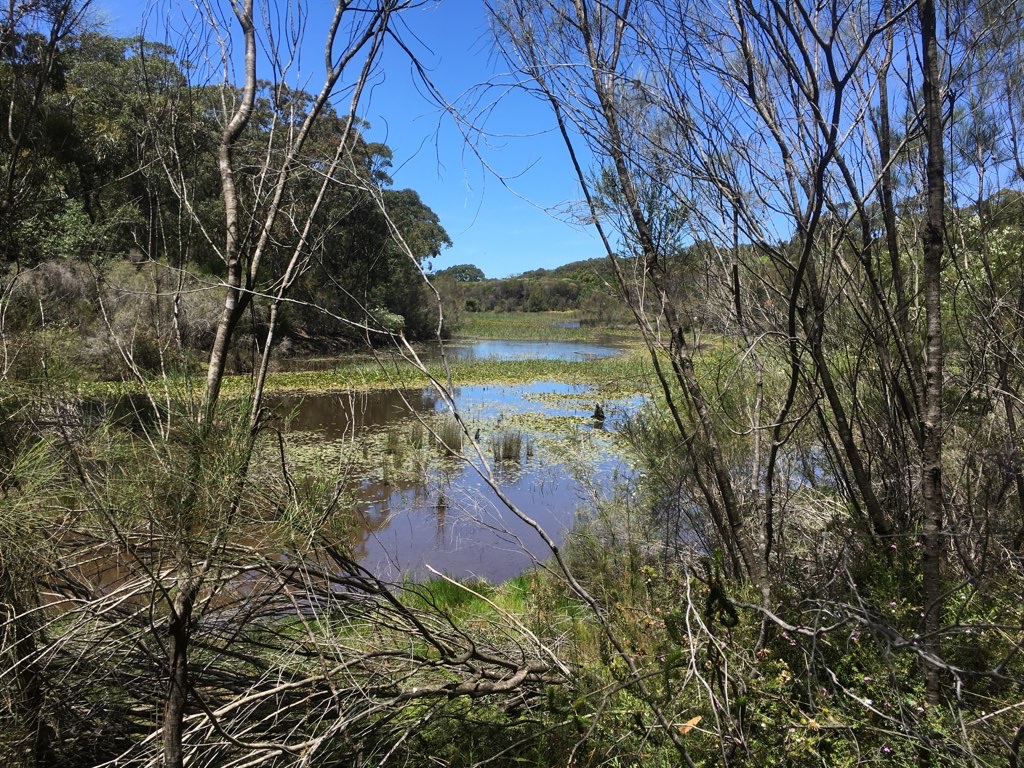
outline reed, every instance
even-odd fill
[[[460,422],[452,415],[446,415],[436,427],[435,434],[438,445],[446,449],[449,453],[456,454],[462,451],[464,437],[463,428]]]
[[[523,433],[517,430],[501,430],[491,435],[490,441],[491,451],[495,462],[520,461],[524,439]]]
[[[421,449],[426,443],[426,435],[424,427],[419,421],[410,426],[409,431],[409,442],[415,449]]]

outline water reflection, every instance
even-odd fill
[[[454,359],[465,360],[481,360],[485,359],[520,360],[532,359],[545,360],[576,360],[615,356],[622,351],[614,347],[587,343],[489,340],[479,340],[467,342],[445,344],[445,352]]]
[[[361,563],[382,577],[428,577],[431,568],[460,578],[473,576],[500,582],[549,557],[541,539],[531,527],[499,503],[487,484],[464,458],[441,459],[436,448],[411,437],[419,431],[417,418],[436,425],[446,405],[433,390],[427,389],[279,398],[273,404],[278,414],[286,418],[292,441],[318,444],[325,453],[362,443],[365,476],[352,483],[357,528],[352,550]],[[493,471],[504,493],[559,542],[574,519],[578,507],[595,492],[608,493],[616,475],[626,470],[613,445],[612,435],[625,416],[639,405],[639,397],[600,403],[604,419],[594,420],[595,399],[588,387],[554,382],[538,382],[524,385],[485,385],[456,388],[454,395],[460,411],[483,454],[491,461],[490,440],[507,431],[522,431],[524,440],[518,458],[496,464]],[[396,468],[404,462],[423,467],[422,472],[400,473]],[[585,468],[586,482],[576,479],[573,468]],[[464,455],[478,460],[469,442]],[[580,351],[581,345],[559,345]]]
[[[320,432],[324,439],[331,440],[345,438],[367,429],[384,426],[401,421],[414,413],[434,411],[439,401],[439,395],[432,389],[415,389],[411,390],[389,390],[321,395],[285,396],[274,398],[271,402],[275,413],[287,423],[290,432]]]
[[[502,340],[468,340],[448,341],[443,344],[429,343],[417,346],[417,353],[423,361],[435,361],[441,358],[442,353],[452,360],[481,360],[486,359],[519,360],[531,359],[542,360],[575,360],[614,356],[623,352],[614,338],[605,343],[597,344],[586,342]],[[312,358],[308,357],[280,358],[273,363],[276,371],[310,371],[329,370],[337,366],[338,358],[325,356]],[[345,359],[362,358],[370,362],[375,356],[367,353],[348,353]],[[580,328],[580,321],[568,321],[561,323],[555,323],[553,327]],[[386,357],[398,351],[384,349],[378,350],[377,355]]]

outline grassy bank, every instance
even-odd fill
[[[586,325],[570,327],[581,320],[576,312],[525,312],[521,313],[487,312],[465,313],[459,336],[467,338],[506,340],[565,341],[586,342],[612,341],[630,343],[640,341],[635,326],[626,328]]]

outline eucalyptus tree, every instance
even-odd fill
[[[47,212],[53,210],[53,196],[62,177],[61,159],[66,153],[68,106],[62,95],[67,64],[67,54],[72,42],[87,27],[90,2],[80,0],[34,1],[6,4],[0,16],[0,115],[4,128],[0,141],[0,222],[4,260],[27,256],[17,251],[17,244]]]

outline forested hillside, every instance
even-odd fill
[[[460,97],[439,92],[415,46],[465,45],[465,40],[418,40],[418,0],[319,5],[253,0],[163,2],[160,42],[108,37],[84,0],[29,0],[0,7],[0,723],[0,756],[12,766],[689,766],[1020,766],[1024,727],[1024,7],[1014,2],[695,0],[487,0],[487,53],[507,70]],[[450,243],[442,223],[415,191],[392,188],[389,147],[368,140],[364,100],[399,65],[481,154],[498,90],[537,98],[576,175],[575,217],[596,230],[603,259],[493,282],[465,263],[433,275],[428,263]],[[547,362],[567,392],[589,371],[585,418],[560,414],[553,474],[573,475],[580,507],[562,531],[549,531],[505,490],[533,449],[505,426],[485,446],[477,413],[459,410],[460,367],[409,342],[448,335],[461,312],[572,309],[585,319],[632,324],[639,351],[632,357]],[[357,531],[387,523],[388,508],[368,523],[355,467],[378,463],[387,495],[403,453],[446,492],[456,467],[472,469],[477,497],[465,521],[497,530],[503,547],[527,551],[534,567],[511,580],[384,578],[363,565]],[[370,362],[288,380],[292,392],[330,386],[335,408],[358,412],[356,390],[391,386],[394,404],[427,403],[411,428],[379,433],[355,450],[356,416],[327,451],[297,454],[288,419],[268,398],[282,353],[358,346]],[[599,478],[574,454],[595,434],[616,448]],[[627,393],[632,411],[615,419],[600,404],[604,392]],[[440,495],[433,508],[438,530],[458,512]],[[542,366],[515,360],[504,375],[530,379]]]
[[[445,281],[447,293],[467,311],[530,312],[580,310],[594,314],[604,305],[618,295],[611,269],[606,259],[601,258],[572,263],[551,269],[541,269],[525,272],[508,278],[488,279],[480,269],[472,265],[458,265],[437,271],[436,278]]]
[[[222,298],[206,288],[220,280],[227,221],[217,150],[224,131],[224,97],[241,98],[241,91],[188,77],[187,52],[139,39],[116,39],[95,30],[83,8],[59,5],[27,6],[8,14],[5,41],[0,247],[5,267],[6,327],[13,332],[40,323],[75,334],[83,343],[75,362],[116,373],[117,336],[131,329],[135,357],[142,366],[155,370],[163,353],[203,353],[211,344]],[[247,291],[271,294],[292,257],[291,242],[304,237],[303,265],[290,278],[288,305],[281,308],[276,333],[289,344],[310,349],[360,344],[370,327],[399,324],[411,338],[433,335],[437,320],[416,266],[451,244],[439,220],[413,190],[391,190],[389,147],[363,140],[361,123],[337,112],[330,102],[317,106],[315,95],[260,79],[255,84],[247,127],[232,147],[239,242],[259,243],[264,270],[248,279]],[[266,308],[254,305],[238,320],[251,348],[267,330]],[[291,153],[284,198],[275,201],[275,162]],[[309,129],[299,145],[294,132],[309,120]],[[324,187],[322,173],[333,165],[332,183]],[[278,209],[270,220],[262,215],[268,202]],[[340,141],[347,146],[343,160],[335,155]]]

